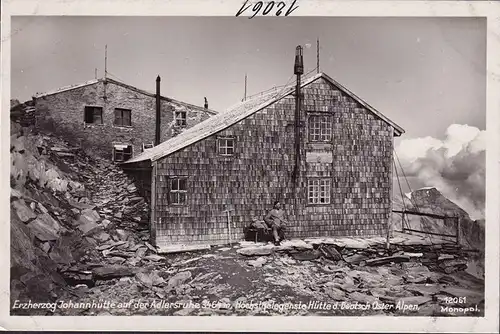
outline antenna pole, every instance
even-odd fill
[[[247,94],[247,75],[245,72],[245,80],[244,95],[244,100],[246,100]]]
[[[317,40],[317,73],[321,72],[320,71],[320,46],[319,37]]]
[[[105,46],[105,70],[104,77],[107,78],[107,43]]]
[[[95,79],[97,79],[97,68],[95,68]]]

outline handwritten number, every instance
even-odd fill
[[[274,1],[269,1],[263,10],[262,15],[264,16],[270,13],[273,9],[275,5],[277,9],[275,15],[278,16],[282,15],[283,11],[286,6],[285,2],[281,1],[278,4]],[[259,1],[254,4],[252,10],[254,14],[248,18],[251,19],[255,17],[263,7],[264,5],[263,1]],[[252,6],[252,4],[247,5],[249,0],[245,0],[244,4],[241,7],[236,14],[236,16],[239,16]],[[298,0],[294,0],[286,12],[284,16],[288,16],[299,7],[295,5]]]
[[[285,15],[286,16],[287,16],[292,13],[292,12],[298,8],[298,6],[294,7],[293,8],[294,4],[295,6],[296,0],[294,0],[290,7],[287,11]]]
[[[247,4],[248,0],[245,1],[245,2],[237,13],[236,16],[236,17],[241,15],[244,11],[250,7],[252,6],[250,5],[249,4],[246,8],[245,5]]]
[[[287,5],[283,2],[281,2],[276,6],[279,7],[281,6],[282,7],[278,9],[276,13],[276,16],[280,16],[282,12],[283,8]]]
[[[274,1],[270,1],[267,5],[263,12],[263,15],[267,15],[272,9],[274,7],[275,3]]]
[[[253,8],[254,13],[255,14],[248,19],[250,19],[256,16],[262,7],[263,5],[261,1],[260,1],[256,3]]]

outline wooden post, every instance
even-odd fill
[[[227,215],[228,232],[229,238],[229,245],[231,245],[232,244],[231,229],[230,212],[228,208],[226,211]]]
[[[460,217],[456,217],[456,243],[459,244],[460,244],[460,238],[461,230]]]
[[[404,234],[404,211],[401,216],[401,229]]]
[[[393,214],[393,196],[394,198],[393,189],[393,171],[392,164],[390,161],[388,170],[389,174],[389,190],[388,188],[389,196],[389,213],[387,223],[386,249],[390,249],[390,239],[391,229]],[[392,154],[394,154],[393,145],[394,147],[394,140],[392,135],[394,130],[392,126],[390,126],[391,140],[391,160],[393,160]],[[318,74],[319,72],[319,38],[318,40]]]

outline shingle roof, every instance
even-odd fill
[[[171,154],[225,129],[241,121],[247,117],[266,107],[295,92],[295,84],[283,87],[280,91],[273,91],[259,95],[239,103],[225,111],[209,118],[186,130],[180,134],[150,149],[123,163],[122,165],[135,163],[148,160],[155,161]],[[383,120],[394,127],[395,132],[398,136],[405,132],[403,129],[376,110],[330,77],[323,73],[319,73],[303,81],[301,88],[320,78],[323,78],[331,83]]]
[[[154,97],[157,95],[155,94],[124,83],[114,79],[108,78],[100,78],[91,80],[84,83],[67,86],[59,88],[55,90],[49,92],[36,94],[34,97],[36,98],[40,98],[79,88],[84,87],[102,82],[110,82],[128,89],[147,96]],[[168,97],[160,96],[161,99],[170,102],[194,109],[201,110],[205,111],[212,114],[217,114],[216,111],[184,102]]]

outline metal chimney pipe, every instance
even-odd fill
[[[159,145],[160,143],[161,137],[160,125],[161,127],[161,114],[160,85],[161,77],[158,75],[156,79],[156,121],[155,142],[155,146]]]
[[[300,124],[300,120],[301,90],[300,92],[301,84],[301,76],[304,70],[303,65],[303,61],[302,48],[299,44],[296,49],[296,53],[294,69],[294,73],[297,77],[295,98],[296,102],[295,111],[295,163],[294,174],[293,174],[295,181],[298,181],[299,176],[300,160],[301,137]]]

